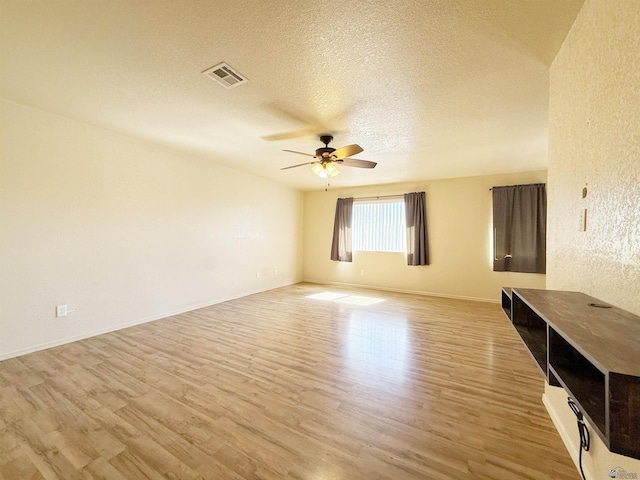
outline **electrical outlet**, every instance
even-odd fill
[[[262,275],[261,272],[256,272],[256,279],[260,279]]]
[[[60,305],[56,306],[56,317],[63,317],[68,315],[68,308],[66,304],[62,305]]]
[[[363,268],[360,272],[361,276],[364,276],[365,275],[365,271]]]
[[[279,271],[278,273],[278,269],[275,269],[274,272],[274,276],[276,276],[277,278]]]

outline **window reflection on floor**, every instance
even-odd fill
[[[352,368],[363,370],[369,374],[377,373],[391,376],[393,379],[401,381],[404,377],[405,371],[408,367],[408,360],[409,336],[406,316],[395,316],[362,310],[351,312],[345,340],[347,360]]]
[[[375,309],[359,308],[349,312],[348,322],[340,327],[342,338],[344,360],[350,374],[362,381],[383,380],[385,384],[394,383],[402,383],[409,367],[408,352],[410,337],[408,322],[405,316],[376,312]],[[354,295],[326,291],[306,296],[307,299],[326,301],[358,307],[368,307],[384,301],[385,298]]]

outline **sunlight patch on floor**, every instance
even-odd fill
[[[385,301],[381,298],[353,295],[349,295],[332,292],[322,292],[320,293],[314,294],[306,296],[305,298],[317,300],[334,301],[340,303],[365,306],[373,305]]]
[[[373,305],[384,301],[384,299],[380,298],[361,296],[352,295],[340,298],[335,300],[336,302],[357,305],[362,305],[364,306]]]
[[[338,293],[330,292],[323,292],[319,293],[306,296],[305,298],[312,299],[333,301],[347,296],[348,295]]]

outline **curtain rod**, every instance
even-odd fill
[[[379,196],[361,197],[354,197],[354,201],[357,200],[375,200],[383,198],[404,198],[404,194],[396,194],[394,195],[383,195]]]
[[[547,184],[543,183],[533,183],[531,184],[512,185],[500,186],[495,186],[491,188],[489,188],[489,191],[491,191],[495,188],[501,188],[518,187],[537,186],[544,186]]]

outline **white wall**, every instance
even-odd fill
[[[10,102],[1,101],[0,200],[0,359],[240,296],[300,281],[302,277],[302,194],[272,182],[225,168],[203,159]],[[55,318],[55,305],[66,304],[75,312],[64,318]]]
[[[580,291],[640,315],[640,2],[633,0],[587,0],[551,68],[550,81],[550,152],[548,176],[549,194],[547,287],[551,289]],[[620,466],[640,477],[640,461],[611,454],[597,437],[592,434],[595,444],[593,450],[585,455],[584,463],[590,479],[608,478],[609,469]],[[568,432],[569,450],[576,458],[578,451],[575,418],[566,405],[566,396],[561,389],[546,387],[545,400],[561,431]],[[578,232],[578,214],[584,207],[588,209],[587,232]],[[581,193],[587,183],[588,196],[582,200]]]
[[[546,182],[546,171],[513,174],[493,175],[347,189],[341,189],[306,193],[304,212],[304,279],[311,282],[361,285],[416,293],[491,301],[499,301],[502,286],[545,288],[545,275],[504,272],[493,272],[491,256],[491,227],[492,219],[491,186]],[[336,201],[340,197],[363,197],[402,193],[425,190],[431,265],[427,266],[406,266],[406,256],[402,253],[354,252],[352,263],[334,262],[329,259]]]

